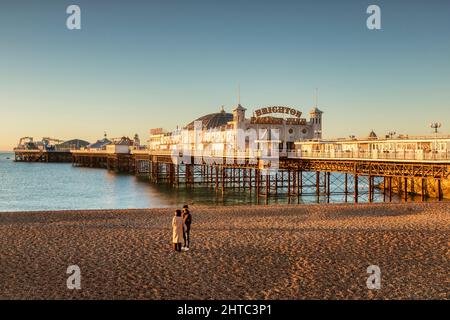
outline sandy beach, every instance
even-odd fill
[[[0,213],[0,299],[449,299],[449,267],[450,203],[443,203],[294,205],[219,207],[192,206],[193,223],[191,234],[191,251],[178,253],[171,250],[171,221],[174,209]],[[81,290],[69,290],[66,286],[68,265],[78,265],[81,270]],[[368,265],[378,265],[381,270],[381,290],[369,290],[366,285]]]

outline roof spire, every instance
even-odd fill
[[[240,94],[240,84],[238,84],[238,107],[240,104],[240,97],[241,99]]]
[[[316,91],[315,98],[315,106],[317,109],[318,105],[318,88],[316,88],[315,91]]]

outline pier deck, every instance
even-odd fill
[[[306,157],[302,158],[293,154],[282,154],[280,158],[261,158],[256,154],[249,157],[244,154],[237,154],[230,156],[220,156],[216,154],[209,156],[188,156],[168,151],[131,150],[128,154],[119,154],[95,151],[72,151],[73,166],[96,167],[103,168],[116,172],[123,172],[145,177],[153,183],[166,183],[176,187],[182,185],[193,188],[197,185],[207,186],[218,192],[224,192],[226,188],[231,188],[255,193],[257,197],[267,199],[272,196],[285,196],[294,201],[313,187],[315,196],[325,196],[329,202],[330,195],[338,193],[345,195],[345,201],[352,199],[356,202],[361,200],[373,202],[376,188],[383,190],[383,201],[392,201],[394,193],[407,202],[410,195],[420,195],[423,201],[430,196],[441,200],[448,195],[447,185],[450,173],[450,160],[446,159],[429,160],[395,159],[387,159]],[[342,175],[341,179],[332,179],[335,174]]]
[[[15,156],[14,160],[17,162],[64,162],[68,163],[72,162],[72,153],[70,150],[62,151],[33,150],[26,150],[14,149]]]
[[[15,150],[15,161],[40,162],[72,162],[72,166],[103,168],[113,172],[134,174],[146,178],[153,183],[166,183],[175,187],[185,186],[193,188],[197,185],[203,185],[223,194],[227,187],[256,194],[257,198],[267,199],[272,196],[286,196],[289,201],[298,201],[301,195],[312,194],[318,197],[325,196],[328,202],[332,194],[342,194],[347,202],[352,198],[354,202],[363,201],[373,202],[376,188],[383,190],[383,201],[392,201],[395,193],[406,202],[411,195],[420,195],[422,201],[431,196],[441,201],[445,197],[450,197],[450,158],[447,153],[433,159],[416,159],[395,157],[383,158],[377,157],[370,158],[365,155],[348,157],[348,152],[344,157],[337,154],[311,154],[295,152],[281,153],[271,158],[262,156],[260,152],[243,152],[225,156],[217,153],[204,156],[200,154],[186,155],[168,150],[135,150],[131,149],[127,152],[114,152],[110,150],[77,150],[65,151]]]

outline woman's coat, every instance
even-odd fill
[[[181,243],[183,239],[183,233],[184,223],[182,217],[180,217],[174,216],[172,221],[173,237],[173,243]]]

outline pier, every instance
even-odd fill
[[[167,184],[175,188],[183,187],[187,188],[206,187],[222,195],[228,189],[255,195],[258,203],[268,203],[270,198],[286,198],[289,203],[299,203],[302,196],[315,196],[318,202],[322,199],[329,203],[332,196],[340,196],[343,202],[391,202],[396,197],[406,201],[417,196],[423,201],[430,197],[439,200],[449,198],[450,152],[446,149],[436,152],[425,153],[421,150],[402,150],[393,152],[379,151],[372,145],[392,144],[393,140],[371,141],[371,146],[365,149],[360,146],[367,142],[355,141],[340,142],[314,141],[296,142],[296,150],[287,152],[279,152],[272,158],[262,154],[261,150],[225,154],[218,152],[205,153],[190,150],[188,155],[176,150],[151,150],[133,145],[132,139],[123,137],[107,144],[98,148],[60,149],[46,148],[28,150],[19,148],[15,150],[15,161],[32,162],[70,162],[76,167],[102,168],[117,173],[133,174],[156,184]],[[343,146],[355,145],[359,145],[355,150],[343,150]],[[402,144],[411,144],[413,140],[402,139]],[[446,138],[438,141],[448,144],[450,139]]]
[[[448,185],[450,172],[450,158],[447,153],[434,160],[391,159],[369,158],[366,154],[362,157],[343,157],[320,154],[302,154],[298,152],[283,154],[276,160],[278,165],[276,169],[269,167],[270,159],[244,155],[234,156],[186,156],[172,151],[152,150],[134,150],[128,147],[121,151],[113,150],[81,150],[61,151],[15,150],[15,160],[30,162],[70,162],[77,167],[101,168],[117,173],[133,174],[156,184],[164,183],[177,188],[181,186],[191,188],[202,186],[223,194],[229,188],[244,192],[254,193],[259,201],[267,203],[270,197],[286,197],[289,203],[299,202],[302,195],[325,197],[328,203],[332,195],[341,195],[344,202],[374,201],[376,188],[382,191],[383,201],[391,202],[395,194],[407,202],[412,195],[417,195],[424,202],[429,196],[441,200],[450,195],[444,193],[444,185]]]
[[[450,136],[418,137],[399,136],[380,138],[372,131],[367,138],[327,140],[321,138],[322,111],[316,108],[311,111],[309,122],[302,118],[289,118],[258,117],[257,113],[292,112],[300,117],[301,112],[294,112],[289,108],[280,107],[264,108],[255,112],[255,117],[245,119],[245,108],[238,104],[231,115],[223,111],[204,116],[189,124],[182,130],[163,132],[161,128],[151,129],[147,146],[142,146],[137,134],[133,139],[123,137],[109,140],[106,136],[93,144],[77,139],[66,142],[46,137],[36,144],[31,137],[22,138],[15,152],[15,161],[71,162],[74,167],[102,168],[117,173],[133,174],[156,184],[166,184],[176,188],[208,188],[222,195],[229,189],[254,195],[259,203],[268,203],[270,198],[286,198],[288,203],[300,203],[302,196],[315,196],[318,202],[331,202],[331,197],[340,196],[343,202],[390,202],[400,198],[405,202],[418,196],[422,202],[431,197],[440,201],[450,197]],[[253,136],[246,135],[252,129]]]

